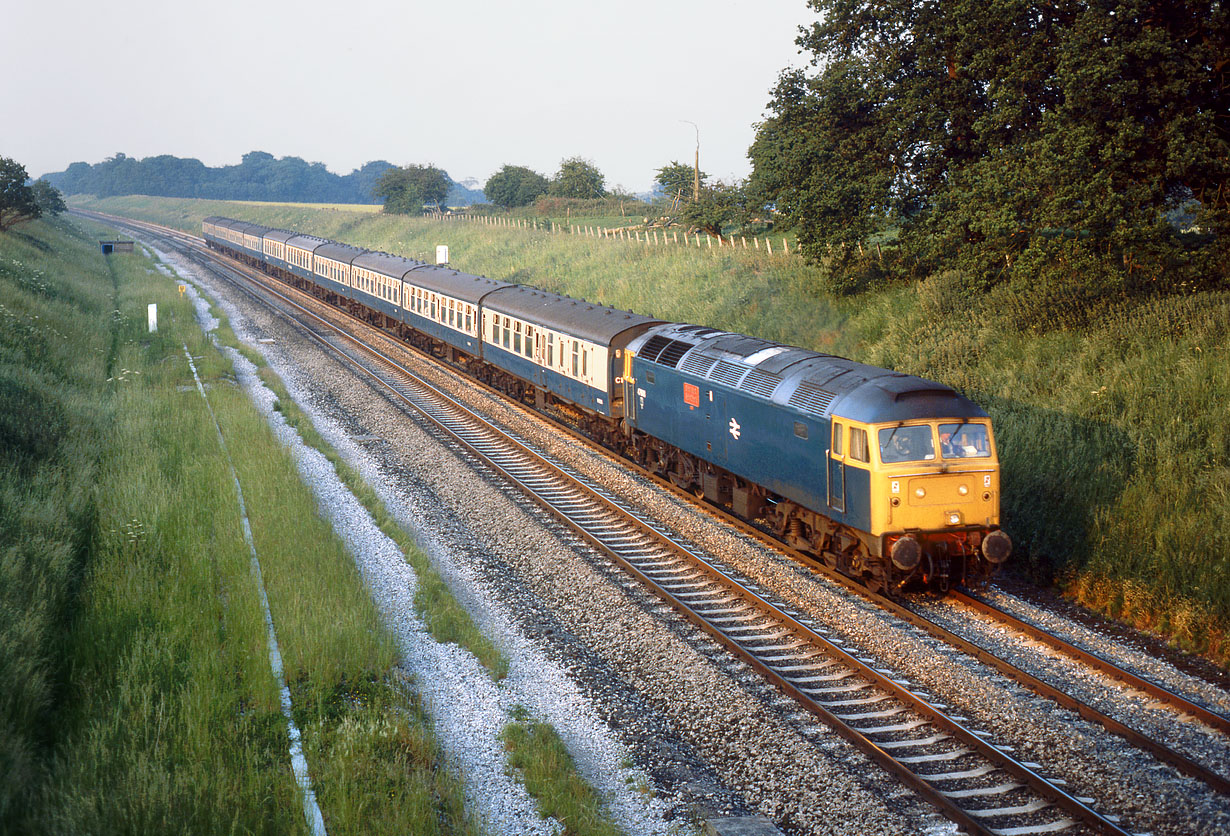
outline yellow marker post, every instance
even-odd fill
[[[182,284],[178,284],[178,290],[181,297],[185,294],[186,290],[186,285]]]

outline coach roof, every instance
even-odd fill
[[[491,293],[510,286],[510,284],[485,277],[462,273],[450,268],[423,263],[412,268],[404,274],[403,279],[407,283],[418,286],[430,291],[473,304],[487,304],[485,298]]]
[[[484,307],[492,311],[517,317],[538,326],[569,334],[601,345],[610,345],[614,337],[630,328],[662,322],[657,319],[552,293],[528,286],[510,285],[488,297],[484,302]]]
[[[365,252],[365,250],[351,245],[328,241],[316,249],[314,253],[317,257],[321,257],[348,264],[355,258]]]

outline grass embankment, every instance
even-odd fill
[[[187,302],[140,255],[97,255],[96,230],[41,222],[0,237],[0,363],[3,505],[0,629],[0,707],[0,819],[6,832],[305,832],[300,794],[290,767],[287,727],[269,666],[264,622],[229,468],[183,354],[184,341],[195,356],[215,412],[238,468],[314,787],[330,832],[468,832],[458,782],[444,771],[422,708],[397,680],[394,649],[344,548],[316,512],[315,501],[260,415],[231,381],[228,362],[201,335]],[[146,334],[145,305],[158,303],[160,331]]]
[[[1015,570],[1057,584],[1084,603],[1226,664],[1230,661],[1230,441],[1224,406],[1230,399],[1230,293],[1166,294],[1129,298],[1082,285],[1076,273],[1069,288],[1038,287],[1023,281],[973,293],[960,275],[945,272],[910,286],[889,286],[839,300],[821,293],[818,273],[797,261],[751,252],[678,250],[460,223],[447,224],[366,213],[138,197],[86,202],[91,206],[198,230],[201,217],[217,213],[305,231],[360,245],[426,258],[445,242],[458,269],[531,284],[658,316],[736,330],[915,373],[953,385],[987,408],[996,424],[1003,466],[1003,523],[1018,545]]]

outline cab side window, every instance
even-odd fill
[[[851,428],[850,433],[850,458],[857,461],[864,462],[869,462],[868,438],[866,430],[857,428]]]
[[[842,424],[834,422],[832,426],[832,444],[831,446],[832,454],[839,456],[843,454],[843,433],[844,429]]]

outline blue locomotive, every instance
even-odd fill
[[[208,244],[387,331],[537,409],[551,413],[677,485],[773,530],[781,539],[876,590],[892,590],[916,581],[939,588],[982,580],[1011,554],[1011,541],[999,528],[999,466],[989,417],[982,409],[942,384],[829,355],[696,325],[671,323],[577,299],[313,237],[212,216],[202,223]]]

